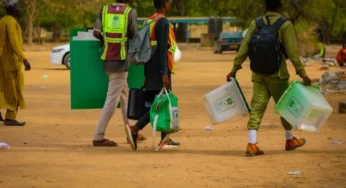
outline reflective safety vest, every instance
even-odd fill
[[[322,43],[319,43],[318,45],[320,49],[319,55],[320,57],[324,57],[325,55],[325,48]]]
[[[117,60],[126,60],[127,54],[127,47],[126,47],[129,16],[131,9],[127,5],[121,6],[117,6],[109,5],[103,7],[102,20],[104,44],[103,50],[101,54],[101,60],[110,60],[112,61]]]
[[[168,45],[170,46],[167,52],[168,56],[168,66],[171,73],[175,73],[175,68],[174,55],[177,47],[175,34],[173,29],[170,25],[168,39]],[[152,47],[156,47],[157,45],[157,43],[155,31],[156,25],[159,20],[165,17],[161,14],[157,13],[152,16],[148,18],[147,23],[150,23],[150,44]],[[155,22],[151,23],[154,18],[156,18]]]

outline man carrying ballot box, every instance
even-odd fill
[[[257,132],[259,128],[268,103],[272,96],[277,103],[288,87],[290,76],[286,65],[285,58],[286,54],[292,62],[298,75],[302,78],[305,85],[311,85],[311,81],[308,76],[300,59],[299,52],[293,26],[291,22],[281,16],[279,12],[282,6],[281,0],[265,0],[267,12],[265,16],[257,19],[251,23],[246,36],[234,61],[234,65],[232,71],[226,76],[229,82],[231,77],[235,77],[238,70],[242,68],[241,66],[248,57],[250,58],[252,74],[252,80],[254,84],[253,89],[253,96],[251,104],[251,111],[248,123],[248,144],[245,155],[250,157],[265,154],[257,145]],[[285,130],[286,144],[285,151],[291,151],[303,146],[306,142],[304,138],[298,139],[293,136],[293,126],[288,123],[285,119],[281,118],[282,123]]]

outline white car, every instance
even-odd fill
[[[68,44],[60,46],[57,47],[54,47],[51,52],[50,59],[51,64],[58,65],[64,65],[68,68],[66,69],[70,69],[70,45]]]
[[[64,65],[68,68],[66,69],[70,69],[70,45],[68,44],[60,46],[57,47],[54,47],[51,52],[50,59],[51,64],[58,65]],[[174,59],[175,62],[179,62],[181,58],[182,55],[181,52],[178,47],[177,47]]]

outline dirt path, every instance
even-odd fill
[[[222,55],[215,55],[207,51],[192,51],[183,51],[183,61],[179,63],[173,83],[174,90],[180,101],[181,121],[182,131],[173,136],[174,140],[182,142],[181,148],[154,153],[151,149],[151,127],[146,128],[144,134],[149,136],[149,140],[139,145],[138,151],[133,152],[127,144],[119,111],[115,115],[107,129],[107,138],[113,139],[119,143],[119,148],[91,148],[93,135],[101,110],[71,111],[69,107],[69,72],[62,66],[53,66],[49,64],[49,52],[28,52],[27,56],[32,63],[33,71],[25,73],[26,78],[25,93],[28,109],[20,111],[18,119],[27,121],[28,125],[21,128],[0,126],[0,142],[5,142],[11,145],[11,150],[0,152],[0,188],[59,188],[63,187],[86,188],[142,187],[153,188],[166,188],[187,187],[191,188],[212,187],[293,187],[346,187],[346,130],[345,115],[340,115],[335,111],[329,120],[318,133],[295,132],[297,136],[305,137],[308,141],[305,147],[297,151],[288,153],[284,151],[285,138],[283,129],[277,116],[273,114],[273,101],[269,106],[259,133],[259,145],[265,152],[264,156],[253,158],[245,158],[244,153],[247,142],[246,118],[237,118],[216,126],[214,131],[204,131],[205,127],[211,124],[201,100],[203,95],[224,83],[225,76],[232,67],[233,53],[226,53]],[[250,77],[249,62],[238,75],[238,79],[245,93],[246,98],[250,102],[252,91]],[[307,68],[311,78],[319,78],[323,72],[318,70],[318,65],[312,65]],[[336,110],[337,103],[346,97],[328,94],[327,99]],[[301,170],[303,175],[289,176],[286,172]],[[342,140],[344,144],[332,145],[333,140]],[[290,72],[294,76],[294,70],[289,63]],[[44,79],[42,75],[49,75]]]

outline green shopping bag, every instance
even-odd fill
[[[168,92],[165,88],[159,93],[161,94],[157,95],[151,107],[150,112],[150,120],[153,130],[153,148],[155,148],[155,143],[156,131],[165,132],[169,134],[166,137],[163,141],[164,141],[169,138],[169,135],[178,131],[179,131],[179,117],[178,102],[178,98],[172,93],[168,93]],[[161,148],[157,148],[156,150],[160,149]]]

